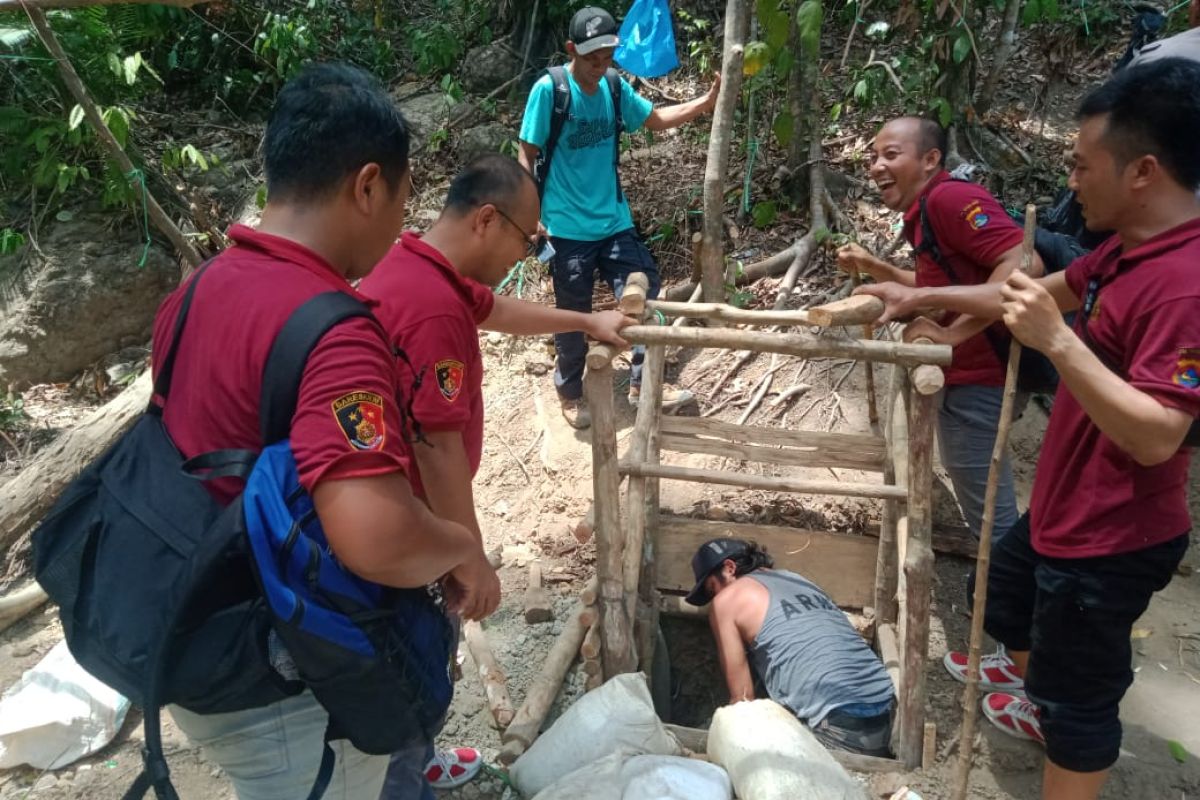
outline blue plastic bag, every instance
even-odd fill
[[[666,0],[636,0],[623,20],[619,33],[620,43],[615,52],[614,59],[625,71],[641,77],[650,78],[662,76],[679,66],[670,11]]]

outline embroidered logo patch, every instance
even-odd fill
[[[456,360],[446,359],[435,363],[435,375],[440,392],[447,401],[454,402],[459,395],[463,384],[465,371],[464,364]]]
[[[982,209],[979,201],[973,200],[963,209],[963,216],[974,231],[986,226],[991,218]]]
[[[381,448],[385,439],[385,427],[383,409],[383,398],[378,394],[361,391],[357,391],[343,395],[332,402],[331,407],[334,415],[349,444],[356,450],[376,450]]]
[[[1200,348],[1181,349],[1174,375],[1172,379],[1175,384],[1190,389],[1200,389]]]

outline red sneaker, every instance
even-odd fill
[[[1019,695],[1024,695],[1024,680],[1018,673],[1014,663],[1001,645],[994,653],[981,655],[979,687],[986,692],[1000,692]],[[965,683],[967,679],[968,663],[968,653],[959,651],[946,652],[943,661],[945,668],[956,680]]]
[[[1040,725],[1038,708],[1026,698],[1006,693],[990,693],[983,698],[982,709],[985,716],[1000,730],[1016,738],[1033,741],[1044,746],[1045,741]]]
[[[483,763],[480,751],[474,748],[464,747],[450,750],[436,749],[433,757],[426,766],[425,777],[430,786],[436,789],[448,789],[460,786],[472,780],[480,771]]]

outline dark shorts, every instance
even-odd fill
[[[1148,606],[1151,596],[1168,584],[1189,545],[1187,533],[1146,549],[1116,555],[1074,559],[1049,558],[1036,553],[1031,546],[1028,513],[992,548],[985,625],[986,631],[1010,650],[1030,652],[1025,693],[1038,706],[1050,762],[1076,772],[1096,772],[1110,767],[1118,758],[1121,740],[1119,702],[1133,681],[1131,635],[1133,625]]]
[[[887,758],[892,756],[889,745],[891,735],[894,710],[894,705],[883,713],[866,716],[845,713],[840,709],[833,710],[819,723],[811,728],[812,733],[825,747],[863,755]]]

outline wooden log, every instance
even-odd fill
[[[587,661],[591,661],[596,659],[600,656],[601,650],[600,638],[598,626],[593,625],[588,628],[582,641],[580,653],[583,660]]]
[[[896,525],[899,514],[899,500],[885,500],[882,506],[876,567],[874,607],[880,622],[895,622],[897,618],[897,572]],[[902,408],[897,399],[905,373],[900,367],[892,366],[890,373],[889,387],[886,400],[884,427],[890,439],[892,435],[892,423],[896,414],[896,408]],[[896,486],[895,451],[889,442],[884,449],[883,477],[885,484]]]
[[[648,674],[657,632],[656,618],[648,604],[649,594],[642,592],[640,584],[646,564],[654,559],[653,548],[646,539],[648,511],[646,507],[647,478],[634,476],[629,479],[627,491],[626,537],[623,559],[623,576],[627,618],[632,621],[635,646],[635,658],[639,669]],[[636,463],[645,463],[651,438],[661,414],[665,357],[665,346],[657,345],[648,348],[643,366],[642,402],[639,404],[630,447],[630,459]]]
[[[49,599],[47,594],[36,581],[30,581],[27,585],[5,596],[0,598],[0,631],[4,630],[30,613],[44,605]]]
[[[66,485],[128,429],[146,408],[150,400],[152,384],[149,369],[115,398],[89,414],[84,420],[69,431],[61,435],[16,476],[5,483],[0,489],[0,552],[12,549],[19,539],[23,539],[53,504]]]
[[[562,685],[567,672],[578,655],[587,627],[582,624],[579,613],[573,613],[565,620],[563,629],[552,646],[539,673],[532,683],[522,703],[511,722],[501,735],[501,741],[506,745],[514,742],[521,744],[521,752],[529,747],[536,739],[547,714]]]
[[[931,519],[933,429],[936,416],[932,397],[914,393],[909,396],[909,477],[907,519],[907,541],[903,558],[905,586],[905,620],[902,681],[898,707],[899,757],[912,769],[918,768],[922,756],[924,715],[926,696],[925,664],[928,647],[930,606],[934,559],[931,543]]]
[[[943,388],[945,383],[945,374],[941,368],[931,365],[923,365],[911,368],[910,373],[911,383],[918,393],[925,395],[934,395]],[[919,337],[913,340],[916,344],[934,344],[928,337]]]
[[[812,358],[836,358],[885,362],[911,366],[929,363],[948,366],[953,352],[948,345],[922,345],[899,342],[846,340],[812,337],[807,335],[763,332],[724,328],[682,328],[635,325],[623,329],[622,336],[633,344],[661,344],[685,347],[705,347],[777,353]],[[597,353],[594,363],[601,363],[606,355]],[[589,352],[588,361],[589,368],[593,365],[593,355]]]
[[[589,348],[586,358],[587,367],[592,370],[601,369],[606,366],[611,367],[611,363],[618,353],[618,348],[613,345],[605,343],[593,343]],[[611,385],[609,389],[611,395]]]
[[[1021,345],[1014,337],[1011,342],[999,421],[990,461],[981,522],[978,549],[972,622],[970,631],[967,678],[963,696],[964,717],[953,797],[957,800],[965,800],[968,792],[976,721],[978,713],[978,690],[982,652],[983,624],[986,611],[987,585],[990,566],[990,551],[995,519],[995,507],[999,479],[1008,445],[1018,380]],[[1036,206],[1026,205],[1022,269],[1028,273],[1032,269],[1036,223]]]
[[[937,728],[935,723],[931,721],[927,721],[924,725],[924,730],[922,756],[921,768],[924,770],[929,770],[935,765],[936,759],[936,734]]]
[[[584,382],[592,417],[593,500],[596,513],[597,574],[599,582],[599,602],[605,678],[636,669],[632,635],[632,622],[626,611],[624,594],[623,559],[625,540],[621,521],[619,492],[620,476],[617,460],[617,449],[611,359],[600,358],[600,366],[589,365]],[[596,344],[589,352],[589,362],[596,351],[605,346]]]
[[[787,311],[744,309],[724,304],[713,303],[679,302],[652,300],[647,302],[647,307],[652,311],[658,311],[668,317],[705,319],[731,323],[761,326],[797,326],[810,324],[807,312],[802,310]]]
[[[753,445],[713,438],[705,438],[680,434],[662,434],[662,449],[677,452],[705,454],[738,460],[751,461],[784,466],[833,467],[864,471],[883,471],[879,453],[831,452],[819,448],[801,449]]]
[[[594,504],[589,503],[588,510],[580,520],[572,529],[573,536],[581,544],[590,541],[593,535],[595,525],[594,510]]]
[[[56,62],[63,80],[108,156],[116,163],[128,181],[135,182],[135,175],[140,174],[122,147],[103,120],[99,109],[94,102],[53,31],[44,11],[36,3],[18,2],[19,6],[25,11],[43,44]],[[143,174],[143,184],[140,192],[148,218],[160,232],[164,234],[191,268],[199,267],[203,259],[198,252],[145,187]]]
[[[902,499],[904,494],[901,488],[879,484],[806,480],[761,476],[740,473],[665,465],[641,465],[623,464],[620,469],[623,474],[644,477],[652,477],[722,485],[729,485],[762,490],[824,495],[887,499]]]
[[[872,579],[876,546],[875,539],[836,533],[756,524],[701,520],[664,514],[659,520],[657,561],[659,565],[657,585],[662,591],[689,592],[694,582],[690,567],[691,558],[702,544],[712,538],[727,536],[755,541],[769,550],[779,568],[791,570],[803,575],[819,585],[836,605],[847,608],[863,608],[872,602]]]
[[[580,604],[586,608],[596,606],[599,598],[598,587],[598,580],[597,576],[592,576],[586,584],[580,595]]]
[[[814,324],[825,327],[871,324],[885,312],[885,305],[880,298],[870,295],[853,295],[846,298],[808,309],[809,320]]]
[[[892,681],[895,691],[899,694],[901,663],[898,635],[896,625],[889,623],[883,623],[878,626],[876,631],[878,647],[878,654]]]
[[[579,622],[587,628],[598,623],[600,619],[600,605],[594,605],[584,606],[578,613]]]
[[[540,561],[534,560],[530,565],[528,586],[524,598],[524,617],[526,622],[530,624],[537,624],[553,621],[554,617],[553,603],[549,594],[542,584],[542,573]]]
[[[462,626],[468,649],[477,668],[477,673],[483,687],[489,710],[498,728],[503,731],[514,719],[515,711],[507,689],[505,674],[498,665],[485,633],[477,621],[468,621]]]
[[[872,460],[882,463],[888,442],[879,435],[797,430],[748,425],[739,425],[711,418],[664,416],[659,423],[662,434],[679,434],[693,436],[709,436],[736,442],[764,445],[773,445],[818,451],[827,451],[849,456],[856,454],[868,454]]]
[[[645,274],[641,272],[635,272],[630,274],[626,280],[618,305],[619,310],[623,313],[639,320],[643,318],[646,310],[647,296],[649,289],[649,282]]]

